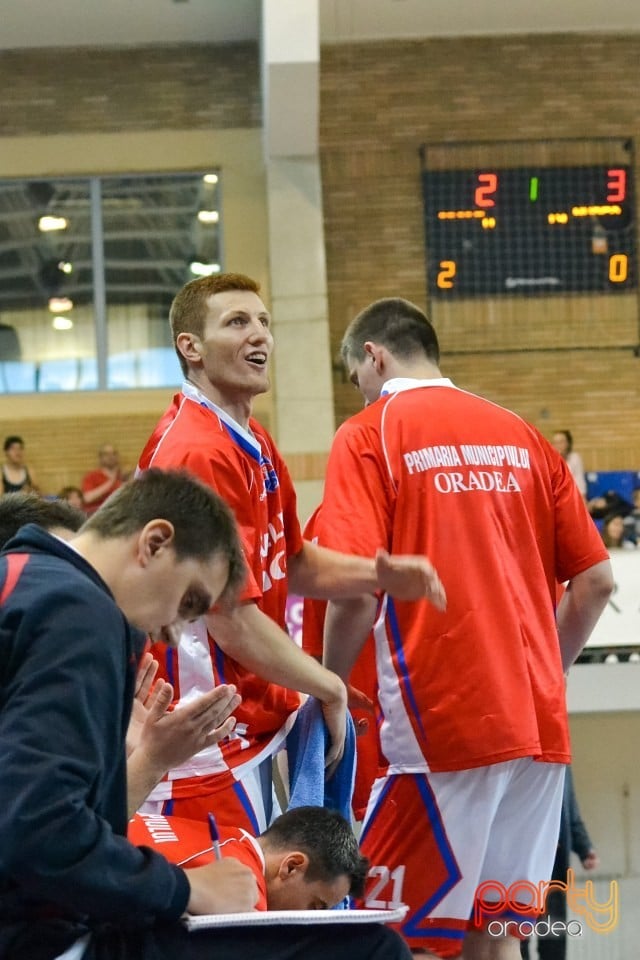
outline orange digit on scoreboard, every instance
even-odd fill
[[[607,169],[607,187],[610,192],[607,195],[607,203],[620,203],[624,202],[626,194],[626,170],[618,168]]]
[[[610,257],[609,264],[609,281],[616,283],[622,283],[627,280],[628,272],[628,256],[625,254],[615,254]]]
[[[442,289],[449,289],[453,287],[453,279],[456,274],[456,265],[455,261],[446,260],[440,262],[440,270],[437,277],[437,286]]]
[[[495,201],[490,195],[496,193],[498,185],[498,178],[496,173],[480,173],[478,176],[478,185],[475,191],[474,198],[475,205],[479,207],[486,208],[495,206]]]

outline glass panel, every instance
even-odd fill
[[[88,180],[0,180],[0,393],[46,390],[74,390],[94,387],[95,383],[78,373],[86,361],[95,362],[95,339],[92,302],[93,297],[89,189]]]
[[[0,393],[87,390],[99,387],[98,369],[106,370],[107,387],[117,389],[178,385],[182,376],[171,343],[168,321],[170,302],[184,283],[195,276],[221,270],[220,185],[217,171],[199,173],[110,177],[102,179],[0,180]],[[98,366],[97,343],[103,344],[102,305],[94,307],[94,290],[102,290],[100,271],[94,283],[93,269],[100,270],[103,261],[106,293],[106,339],[109,354]],[[92,216],[102,214],[103,250],[92,250]],[[94,209],[91,204],[91,186],[95,189]],[[96,338],[96,320],[102,335]],[[102,205],[97,207],[98,186]]]
[[[0,362],[0,392],[7,393],[34,392],[36,388],[36,365],[33,363],[17,361],[19,362]]]
[[[102,209],[109,354],[107,375],[109,388],[123,388],[169,386],[180,383],[181,373],[171,343],[168,318],[171,301],[179,289],[198,272],[217,272],[220,268],[219,190],[218,174],[208,173],[106,178],[102,180]]]

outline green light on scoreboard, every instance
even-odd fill
[[[538,197],[538,187],[539,181],[538,177],[530,177],[529,194],[529,198],[532,203],[537,201]]]

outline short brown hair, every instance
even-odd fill
[[[424,312],[410,301],[400,298],[384,298],[374,302],[360,312],[348,326],[343,338],[341,348],[341,357],[346,364],[350,358],[357,361],[363,361],[367,355],[363,345],[368,341],[383,345],[394,355],[402,359],[407,359],[422,354],[435,364],[439,362],[440,352],[436,332]]]
[[[244,557],[233,512],[220,496],[185,470],[162,471],[151,467],[120,487],[84,524],[83,530],[92,531],[103,539],[125,537],[137,532],[153,519],[164,519],[171,523],[174,529],[173,547],[178,561],[190,559],[207,561],[216,555],[226,559],[229,571],[226,585],[220,600],[231,604],[244,583],[246,572]]]
[[[64,500],[47,500],[34,493],[26,493],[21,491],[0,496],[0,549],[15,535],[20,527],[29,523],[36,524],[46,530],[58,527],[67,529],[74,532],[80,529],[86,519],[85,515]]]
[[[309,866],[306,876],[309,881],[331,882],[341,876],[349,878],[349,893],[359,899],[363,894],[370,861],[359,852],[357,840],[350,825],[339,812],[318,806],[301,806],[289,810],[277,817],[261,836],[267,846],[276,851],[300,850],[309,857]]]
[[[210,296],[227,291],[239,290],[259,293],[260,287],[258,283],[248,276],[238,273],[220,273],[197,278],[188,282],[177,294],[171,305],[169,319],[174,347],[184,376],[188,375],[188,365],[177,346],[177,338],[182,333],[190,333],[200,338],[204,336],[204,323],[207,310],[207,301]]]

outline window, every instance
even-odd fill
[[[189,278],[221,270],[220,173],[212,171],[201,173],[42,180],[0,180],[0,393],[120,389],[177,385],[181,377],[168,326],[168,313],[173,296]]]

